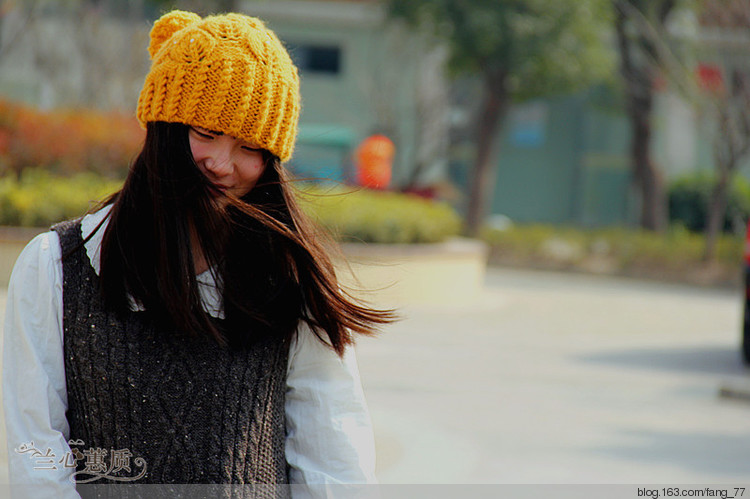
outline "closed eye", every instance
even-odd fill
[[[220,135],[219,134],[200,128],[195,127],[191,127],[191,130],[200,137],[207,139],[213,139],[216,135]]]
[[[256,148],[249,146],[242,146],[241,148],[246,151],[253,152],[257,152],[261,151],[261,148]]]

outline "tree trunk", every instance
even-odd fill
[[[716,243],[722,230],[727,207],[731,181],[741,159],[745,157],[750,150],[750,118],[748,118],[748,109],[750,109],[750,83],[745,75],[735,72],[733,76],[733,84],[731,88],[731,94],[716,100],[717,133],[714,139],[714,161],[717,174],[717,182],[712,191],[707,213],[705,233],[705,245],[703,257],[704,261],[708,262],[714,259]]]
[[[653,93],[654,82],[657,69],[653,60],[657,55],[652,43],[642,36],[636,36],[635,41],[629,37],[626,27],[628,20],[628,12],[635,8],[626,1],[615,2],[617,8],[615,24],[620,62],[620,69],[624,82],[632,133],[631,142],[631,169],[633,176],[633,184],[640,196],[640,213],[639,222],[641,227],[652,230],[661,231],[665,229],[668,221],[666,197],[663,180],[656,166],[651,159],[651,152]],[[664,22],[667,12],[660,13],[660,22]],[[639,51],[639,63],[633,53],[635,50]]]
[[[656,231],[663,231],[667,225],[667,219],[666,198],[663,179],[651,158],[651,154],[653,94],[651,87],[648,83],[644,83],[643,88],[630,95],[630,111],[632,131],[631,146],[631,156],[633,176],[633,181],[641,196],[640,227]],[[654,81],[651,71],[643,71],[643,78],[647,81]]]
[[[508,99],[504,75],[497,78],[485,80],[484,96],[479,114],[477,134],[477,148],[470,190],[464,230],[465,234],[470,237],[476,237],[483,221],[490,203],[495,186],[496,155],[495,142],[499,125],[507,109]]]
[[[703,259],[706,262],[712,261],[715,256],[715,249],[718,238],[723,228],[723,222],[726,211],[728,201],[729,181],[729,175],[722,174],[713,188],[707,214],[705,238],[705,245]]]

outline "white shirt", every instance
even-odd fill
[[[33,469],[47,459],[31,459],[31,453],[19,453],[21,446],[30,442],[43,453],[49,448],[59,461],[69,451],[69,426],[66,418],[67,400],[63,351],[63,317],[61,251],[57,234],[51,231],[35,237],[25,248],[15,264],[9,284],[6,308],[2,373],[10,483],[50,487],[58,497],[78,497],[74,485],[69,479],[74,470],[57,463],[55,469]],[[285,408],[286,432],[285,454],[290,467],[290,479],[292,484],[322,484],[375,483],[374,469],[375,458],[372,428],[362,389],[353,348],[348,348],[342,359],[319,341],[306,325],[301,325],[295,340],[291,343],[288,365]],[[199,276],[204,307],[212,315],[221,316],[221,294],[216,291],[209,271]],[[86,244],[85,249],[94,270],[99,273],[99,253],[106,223]],[[109,212],[108,207],[83,218],[81,229],[85,238]]]

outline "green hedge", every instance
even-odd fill
[[[300,191],[302,207],[342,241],[388,243],[422,243],[439,242],[460,232],[460,220],[454,210],[447,205],[404,194],[335,188],[329,189],[304,185]],[[86,212],[92,204],[119,189],[122,182],[105,179],[94,174],[84,173],[68,177],[55,176],[44,170],[25,170],[19,182],[13,177],[0,177],[0,225],[11,225],[45,227],[62,220],[77,217]]]
[[[460,230],[460,218],[449,205],[406,194],[339,187],[328,188],[309,186],[303,186],[300,193],[303,208],[321,224],[332,232],[336,238],[346,242],[389,243],[430,243],[439,242],[458,234]]]
[[[716,182],[716,177],[713,172],[701,171],[679,177],[670,184],[669,191],[669,210],[671,222],[681,224],[693,232],[703,232],[705,228],[706,217],[712,191]],[[726,213],[722,229],[726,232],[730,232],[736,229],[738,225],[742,227],[750,215],[750,183],[742,177],[736,176],[733,180],[730,188]]]
[[[62,220],[78,217],[86,212],[94,203],[119,189],[123,182],[105,179],[92,173],[82,173],[67,177],[56,176],[46,171],[37,169],[26,169],[19,181],[13,176],[0,177],[0,225],[10,225],[40,227],[45,227]]]
[[[491,248],[491,260],[498,263],[547,268],[592,270],[601,272],[668,277],[678,280],[688,279],[691,272],[699,271],[706,266],[702,259],[706,241],[702,234],[691,232],[681,225],[673,226],[664,234],[639,229],[613,228],[590,230],[555,226],[531,225],[527,226],[513,226],[504,231],[491,229],[483,232],[482,237]],[[729,275],[728,280],[739,278],[744,246],[744,237],[723,234],[717,242],[715,263],[721,279]]]

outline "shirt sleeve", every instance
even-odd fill
[[[52,497],[79,498],[74,485],[69,479],[74,470],[65,466],[71,449],[68,444],[69,428],[66,417],[67,397],[64,367],[62,321],[62,275],[59,240],[56,233],[48,232],[35,237],[21,253],[13,269],[8,290],[3,339],[2,381],[10,482],[13,490],[24,496],[24,492],[34,491],[34,497]]]
[[[306,324],[302,323],[290,351],[285,410],[287,431],[286,448],[286,457],[290,467],[290,480],[292,484],[375,484],[375,449],[372,427],[361,384],[354,349],[349,347],[341,359],[334,351],[322,344]]]

